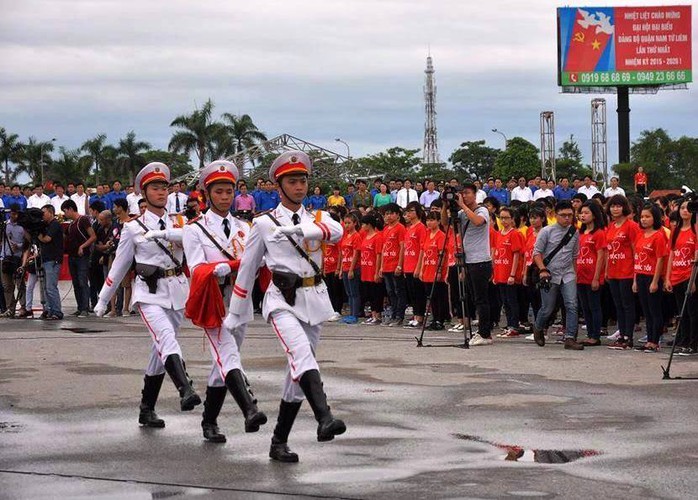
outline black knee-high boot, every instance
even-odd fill
[[[280,404],[279,413],[276,426],[273,435],[269,455],[271,459],[282,462],[293,463],[298,462],[299,458],[297,454],[291,451],[287,444],[290,432],[302,403],[300,402],[287,402],[282,400]]]
[[[346,425],[342,420],[334,418],[327,403],[320,374],[318,370],[309,370],[302,375],[299,381],[299,384],[303,391],[308,402],[312,409],[316,419],[318,421],[317,438],[320,442],[333,440],[336,435],[340,435],[346,431]]]
[[[172,354],[167,357],[165,363],[165,368],[168,374],[174,383],[180,394],[180,405],[182,411],[189,411],[193,410],[195,406],[201,404],[201,400],[194,390],[186,373],[183,362],[180,356],[176,354]]]
[[[144,375],[144,386],[142,392],[142,397],[140,405],[140,410],[138,422],[145,427],[160,428],[164,428],[165,424],[164,420],[160,419],[157,415],[154,410],[164,378],[164,374],[151,376]]]
[[[202,417],[202,424],[203,435],[206,440],[216,443],[226,443],[226,437],[219,430],[217,423],[217,418],[223,405],[227,391],[227,387],[214,387],[208,386],[206,390],[206,398],[204,402],[204,409]]]
[[[225,383],[245,417],[245,432],[257,432],[260,426],[267,422],[267,418],[265,414],[257,409],[257,401],[253,398],[245,378],[240,369],[233,369],[228,372],[225,379]]]

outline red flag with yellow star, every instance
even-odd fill
[[[595,70],[600,58],[613,35],[613,27],[608,16],[602,12],[596,12],[579,8],[577,12],[573,28],[570,34],[569,47],[565,64],[564,71],[571,72],[590,72]]]

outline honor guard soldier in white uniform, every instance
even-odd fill
[[[147,208],[144,214],[124,224],[114,261],[100,293],[95,312],[99,317],[104,315],[107,305],[135,260],[136,278],[133,283],[132,302],[139,312],[152,338],[153,344],[145,375],[138,423],[148,427],[165,427],[164,421],[157,416],[154,409],[166,371],[179,391],[181,411],[190,411],[202,401],[196,394],[186,373],[181,349],[176,337],[183,318],[184,309],[189,290],[188,281],[182,270],[183,250],[181,244],[182,229],[175,228],[165,209],[170,177],[169,167],[162,163],[155,162],[147,164],[135,178],[135,191],[146,200]],[[162,242],[156,238],[164,238]]]
[[[255,218],[246,245],[225,324],[231,328],[251,321],[253,316],[251,292],[257,270],[264,258],[272,274],[272,280],[265,294],[263,305],[263,316],[272,326],[287,356],[288,365],[279,414],[269,454],[271,459],[283,462],[298,462],[298,456],[287,447],[288,437],[304,396],[308,401],[318,422],[317,441],[329,441],[346,430],[344,422],[334,418],[327,403],[315,354],[322,323],[334,314],[326,286],[322,279],[322,242],[337,243],[343,234],[342,225],[333,220],[328,213],[319,211],[315,216],[303,208],[302,201],[307,193],[312,163],[308,155],[299,151],[290,151],[279,156],[272,164],[269,175],[278,185],[282,201],[276,208]]]
[[[268,421],[266,415],[258,410],[256,403],[248,389],[247,381],[241,365],[240,350],[246,331],[246,324],[241,324],[231,331],[222,325],[225,314],[225,304],[230,302],[236,269],[243,252],[250,229],[250,224],[231,215],[230,210],[233,204],[238,173],[236,166],[229,161],[219,160],[211,163],[200,171],[200,187],[206,191],[211,206],[206,213],[188,222],[183,231],[183,244],[188,265],[193,277],[186,313],[197,325],[203,327],[210,346],[213,363],[207,386],[202,423],[204,439],[214,442],[226,442],[226,437],[219,431],[217,420],[228,389],[245,416],[245,432],[255,432]],[[203,280],[213,280],[215,288],[197,285]],[[199,281],[199,274],[204,275]]]

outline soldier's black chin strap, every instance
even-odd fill
[[[278,186],[284,196],[287,200],[300,208],[302,204],[302,200],[299,202],[294,201],[291,197],[287,194],[282,185],[282,182],[283,176],[277,179]]]

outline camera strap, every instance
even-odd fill
[[[543,259],[543,263],[546,267],[550,262],[563,247],[571,240],[574,235],[576,231],[574,225],[571,225],[567,232],[564,236],[560,242],[553,250],[550,254]]]

